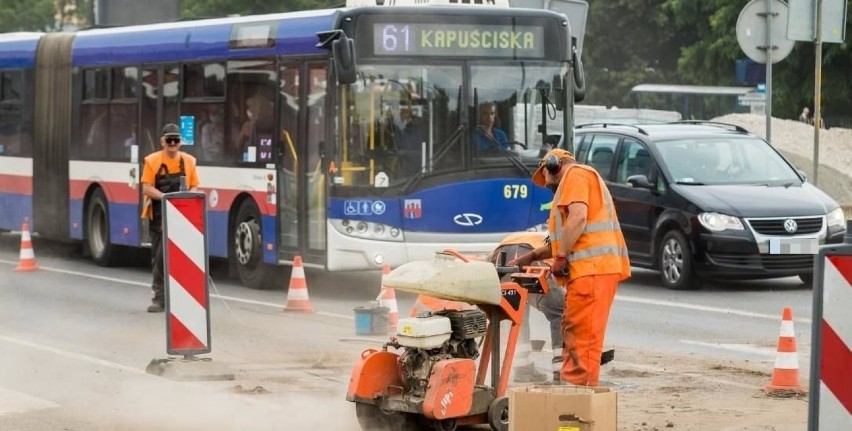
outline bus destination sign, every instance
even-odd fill
[[[545,57],[544,36],[544,27],[534,26],[457,24],[437,23],[373,23],[373,54],[379,56],[441,56],[464,57],[495,57],[536,59]]]

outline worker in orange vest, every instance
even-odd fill
[[[532,178],[533,182],[554,192],[554,199],[548,222],[549,242],[513,260],[510,265],[527,266],[533,261],[552,258],[551,272],[566,290],[566,300],[562,323],[564,343],[561,379],[563,383],[596,387],[599,383],[601,357],[608,318],[619,282],[629,278],[631,273],[627,249],[618,221],[613,201],[603,180],[593,168],[578,163],[570,152],[562,149],[552,149],[544,156]]]

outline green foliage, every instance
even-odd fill
[[[226,16],[231,15],[248,15],[274,13],[299,10],[320,9],[335,6],[343,3],[342,1],[332,0],[182,0],[182,13],[184,18],[189,19]]]
[[[57,11],[55,2],[52,0],[29,0],[25,1],[17,0],[0,0],[0,32],[35,31],[48,31],[53,30],[56,26],[56,22],[55,15]]]

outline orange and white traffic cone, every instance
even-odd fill
[[[294,258],[287,296],[287,301],[283,311],[315,312],[310,303],[302,260],[299,255]]]
[[[15,269],[15,271],[26,272],[36,271],[39,268],[36,262],[30,234],[28,218],[25,218],[22,225],[21,232],[21,241],[19,265]]]
[[[781,326],[774,369],[772,374],[770,383],[761,389],[771,395],[788,394],[790,393],[801,394],[808,392],[799,382],[799,372],[796,342],[792,312],[791,308],[788,307],[783,309]]]
[[[384,282],[384,278],[390,272],[390,268],[388,264],[383,265],[381,288],[378,300],[380,307],[386,307],[389,309],[388,320],[389,321],[388,328],[388,334],[396,334],[399,317],[399,312],[394,289],[385,287]]]

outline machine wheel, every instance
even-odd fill
[[[116,262],[116,246],[112,245],[110,239],[110,223],[108,202],[102,190],[99,188],[93,192],[88,201],[85,214],[84,231],[86,249],[95,263],[101,266],[113,266]]]
[[[274,279],[277,272],[274,266],[265,264],[262,257],[263,245],[260,225],[261,221],[260,213],[253,201],[247,199],[239,207],[234,222],[232,235],[233,257],[239,279],[244,286],[254,289],[269,289],[281,286],[275,286]]]
[[[444,420],[437,420],[432,422],[432,427],[434,431],[457,431],[458,427],[456,420],[452,419],[446,419]]]
[[[509,428],[509,403],[507,397],[498,397],[491,402],[488,409],[488,420],[492,430],[497,431],[507,431]]]
[[[356,414],[359,424],[364,431],[400,431],[415,430],[419,429],[417,421],[412,415],[401,412],[393,412],[387,413],[382,411],[379,407],[374,405],[356,402]]]
[[[692,255],[690,251],[689,245],[683,233],[676,229],[668,231],[663,237],[658,254],[658,263],[661,279],[665,287],[674,290],[688,290],[697,289],[701,287],[700,279],[694,274]]]

